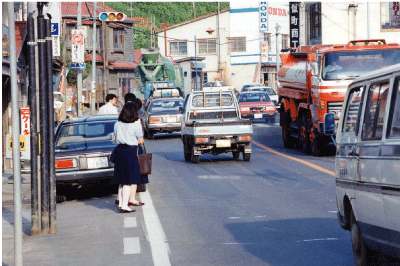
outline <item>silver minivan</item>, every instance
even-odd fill
[[[342,116],[338,124],[336,140],[337,148],[335,163],[336,181],[336,197],[338,208],[338,219],[342,228],[350,231],[354,256],[357,265],[366,265],[369,259],[370,249],[395,257],[400,258],[400,64],[375,71],[356,79],[350,85],[342,109]]]

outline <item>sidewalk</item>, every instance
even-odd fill
[[[121,214],[117,212],[117,208],[114,204],[116,194],[103,195],[82,200],[78,199],[57,204],[57,234],[47,234],[30,235],[31,223],[30,180],[30,175],[22,174],[22,214],[23,234],[22,253],[23,265],[60,266],[69,265],[73,266],[88,265],[133,265],[151,265],[151,250],[144,225],[143,211],[146,206],[135,208],[137,212],[130,214]],[[2,202],[2,235],[2,266],[14,266],[14,221],[12,173],[3,173],[2,193],[3,197]]]

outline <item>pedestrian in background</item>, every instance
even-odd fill
[[[98,115],[117,114],[118,114],[118,110],[116,106],[117,104],[117,96],[114,94],[107,94],[106,98],[106,102],[108,102],[100,108],[98,112]]]
[[[135,94],[131,93],[127,93],[126,95],[125,93],[124,100],[125,104],[128,102],[134,102],[134,101],[136,98]]]
[[[122,213],[126,213],[135,211],[128,206],[130,195],[131,197],[131,192],[136,194],[137,184],[139,184],[141,180],[138,158],[138,144],[144,144],[142,128],[139,119],[138,112],[134,103],[128,101],[123,107],[118,119],[114,127],[114,135],[118,145],[116,147],[114,151],[114,183],[119,184],[118,195],[118,210]]]

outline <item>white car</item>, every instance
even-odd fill
[[[221,81],[215,81],[211,82],[208,82],[203,85],[203,91],[215,91],[226,90],[233,91],[236,95],[237,93],[237,91],[235,87],[234,86],[230,86],[225,83],[227,82]]]
[[[243,86],[240,92],[244,92],[249,91],[248,88],[253,87],[257,87],[264,86],[263,84],[259,83],[249,83],[251,84],[247,84],[243,85]]]

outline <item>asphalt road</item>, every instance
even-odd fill
[[[118,214],[113,204],[115,195],[95,189],[94,192],[74,193],[67,202],[56,205],[60,218],[58,223],[59,233],[52,243],[51,238],[27,240],[26,246],[38,243],[43,246],[43,253],[30,252],[29,259],[50,262],[42,265],[185,265],[297,265],[354,265],[349,232],[341,229],[336,219],[337,209],[335,199],[334,155],[330,154],[320,157],[313,157],[295,149],[284,149],[281,138],[281,129],[278,123],[273,124],[254,122],[253,150],[250,162],[233,159],[232,154],[210,155],[201,155],[199,165],[185,161],[179,133],[155,135],[155,140],[145,140],[147,151],[153,153],[153,170],[147,192],[139,194],[138,198],[147,204],[132,214]],[[397,261],[378,256],[379,265],[399,265]],[[72,242],[71,231],[76,235],[82,234],[82,243]],[[58,246],[61,242],[66,243],[64,247]],[[86,227],[79,224],[91,224]]]

